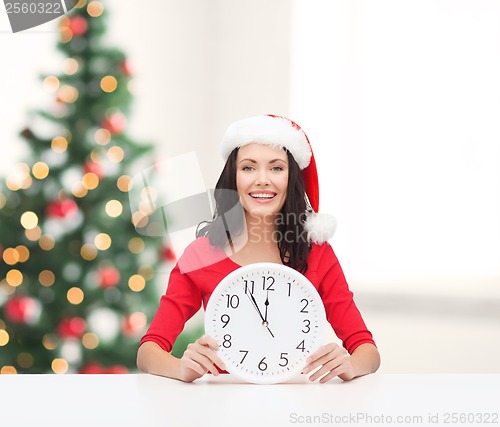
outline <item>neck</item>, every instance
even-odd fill
[[[245,217],[246,221],[248,239],[248,243],[252,244],[259,243],[260,245],[265,244],[277,245],[276,236],[276,215],[269,216],[263,217],[254,217],[246,213]]]

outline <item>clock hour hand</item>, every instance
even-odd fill
[[[250,299],[253,305],[257,311],[262,320],[262,324],[267,328],[273,338],[274,338],[274,336],[272,332],[269,328],[267,322],[261,312],[253,295],[249,290],[246,290],[245,292]]]

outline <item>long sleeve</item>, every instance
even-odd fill
[[[342,341],[344,346],[350,354],[360,345],[364,343],[370,343],[375,345],[371,332],[367,328],[363,319],[353,299],[353,294],[349,288],[343,272],[337,258],[329,244],[326,243],[320,246],[316,246],[311,253],[310,259],[311,277],[318,285],[317,289],[321,296],[324,304],[327,318],[336,334]]]
[[[202,297],[200,290],[193,284],[188,275],[180,272],[178,264],[176,265],[171,272],[167,289],[165,294],[161,297],[159,307],[146,333],[141,339],[140,344],[147,341],[153,341],[166,351],[170,352],[177,337],[182,331],[186,321],[190,319],[201,307]]]

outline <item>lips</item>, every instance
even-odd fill
[[[250,193],[249,192],[249,196],[256,201],[261,202],[266,202],[271,200],[275,198],[277,194],[277,193],[269,191],[255,191]]]

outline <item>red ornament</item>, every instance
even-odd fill
[[[120,63],[120,69],[121,71],[125,76],[129,77],[133,74],[132,69],[129,62],[130,61],[124,60]]]
[[[165,260],[174,262],[177,261],[177,258],[174,252],[171,247],[167,246],[164,246],[161,253],[161,258]]]
[[[109,266],[98,269],[98,273],[99,285],[103,288],[110,288],[116,286],[119,282],[121,277],[119,271],[113,267]]]
[[[5,315],[12,323],[19,324],[29,324],[35,322],[40,312],[40,307],[37,301],[27,296],[21,296],[17,295],[19,296],[14,296],[7,301],[4,307],[4,311]]]
[[[80,317],[74,317],[62,319],[58,326],[58,331],[59,335],[63,338],[80,338],[84,333],[86,329],[86,323],[84,319]]]
[[[88,161],[90,162],[85,163],[83,167],[84,173],[94,173],[100,179],[102,179],[104,175],[103,169],[101,165],[100,164],[93,161]]]
[[[87,32],[88,26],[87,20],[81,16],[76,16],[72,18],[71,18],[69,23],[69,27],[73,34],[73,35],[77,36],[81,36],[85,34]]]
[[[113,134],[120,134],[124,131],[126,124],[126,120],[125,116],[121,113],[113,113],[113,114],[105,118],[101,121],[101,126],[109,131]]]
[[[78,211],[78,207],[75,201],[71,199],[67,199],[61,201],[57,200],[50,202],[47,207],[47,214],[49,217],[66,218],[71,218],[75,216]]]

